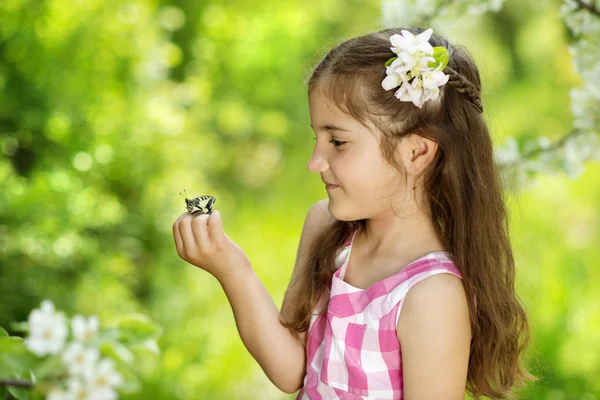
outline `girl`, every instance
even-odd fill
[[[538,378],[530,374],[521,361],[530,340],[527,315],[515,291],[515,269],[500,178],[494,162],[492,142],[482,114],[480,76],[475,64],[465,47],[453,45],[430,29],[412,28],[379,31],[345,41],[329,51],[310,75],[307,86],[312,127],[316,134],[316,145],[307,169],[320,175],[329,196],[312,207],[307,216],[298,250],[297,261],[280,313],[255,273],[243,251],[224,234],[218,210],[210,217],[183,215],[172,225],[179,256],[214,275],[221,283],[232,306],[242,341],[273,383],[288,394],[300,390],[296,399],[463,399],[467,388],[475,398],[486,396],[493,399],[514,398],[514,389]]]

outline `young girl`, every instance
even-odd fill
[[[222,285],[231,304],[243,342],[274,384],[287,393],[299,392],[295,399],[463,399],[467,388],[476,399],[483,395],[493,399],[513,398],[515,389],[536,378],[527,371],[522,359],[530,339],[526,312],[515,291],[515,266],[508,233],[507,216],[499,174],[494,162],[492,142],[482,114],[481,85],[478,69],[465,47],[453,45],[432,31],[414,27],[407,29],[389,29],[348,40],[331,49],[308,78],[309,107],[317,144],[307,166],[325,182],[328,198],[315,204],[308,213],[300,241],[295,267],[280,313],[241,249],[224,234],[218,210],[210,216],[182,215],[173,225],[178,255],[214,275]]]

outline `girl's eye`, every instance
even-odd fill
[[[338,141],[334,139],[329,140],[329,143],[333,143],[335,147],[340,147],[346,143],[345,141]]]
[[[336,148],[338,148],[342,146],[346,143],[348,142],[344,141],[340,141],[333,139],[332,139],[328,141],[330,142],[328,143],[333,143]],[[315,137],[314,140],[317,140]]]

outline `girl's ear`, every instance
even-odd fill
[[[414,175],[419,175],[421,172],[434,158],[438,148],[438,144],[433,140],[417,135],[412,135],[404,144],[406,145],[404,149],[404,159],[406,168],[408,173]]]

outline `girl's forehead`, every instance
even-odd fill
[[[311,121],[311,125],[315,130],[334,129],[353,131],[360,129],[361,125],[358,121],[351,116],[345,113],[334,103],[329,99],[321,94],[312,94],[309,98]]]
[[[374,126],[366,127],[353,117],[345,113],[329,100],[322,95],[313,101],[310,105],[311,128],[316,132],[334,132],[341,135],[357,138],[365,135],[378,137],[377,130]]]

